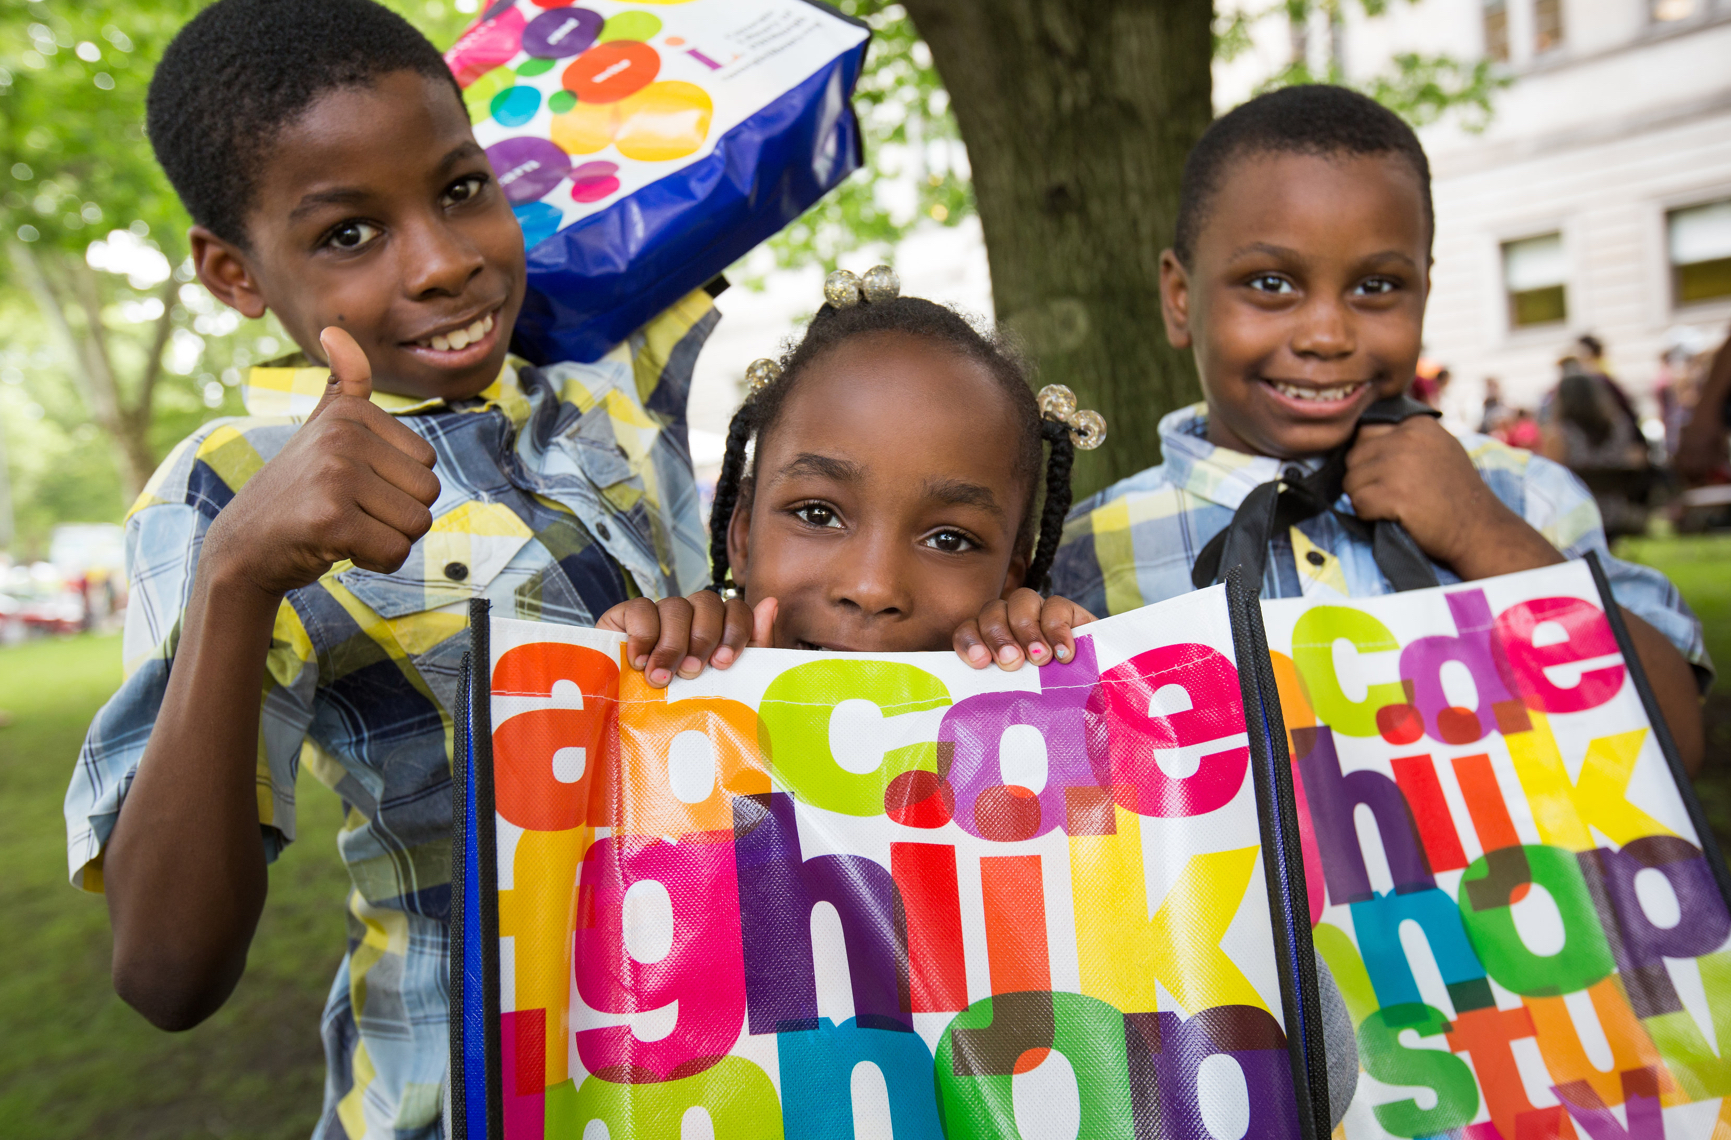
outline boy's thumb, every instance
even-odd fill
[[[335,326],[324,328],[319,337],[331,367],[331,377],[323,397],[308,419],[316,418],[336,398],[346,396],[368,399],[372,391],[370,364],[363,350],[347,331]]]

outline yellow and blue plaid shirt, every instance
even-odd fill
[[[1200,403],[1167,415],[1159,424],[1163,462],[1118,482],[1073,507],[1052,570],[1052,590],[1101,615],[1121,613],[1193,590],[1191,569],[1202,547],[1228,525],[1249,491],[1298,465],[1307,475],[1320,467],[1320,457],[1296,463],[1231,451],[1208,442],[1206,404]],[[1479,473],[1496,496],[1570,559],[1597,550],[1619,603],[1663,633],[1693,665],[1704,690],[1714,675],[1700,624],[1672,583],[1660,571],[1611,557],[1598,508],[1585,486],[1563,466],[1477,433],[1459,437]],[[1375,563],[1369,543],[1347,531],[1331,513],[1309,519],[1272,540],[1263,583],[1263,598],[1332,598],[1374,596],[1393,591]],[[1461,580],[1440,563],[1436,572],[1443,585]],[[1343,495],[1337,507],[1351,514],[1350,500]]]
[[[347,816],[336,843],[351,876],[348,945],[321,1022],[329,1069],[318,1138],[439,1136],[447,1066],[447,927],[450,897],[452,719],[470,599],[485,596],[501,616],[585,625],[635,593],[656,597],[693,592],[708,580],[707,548],[687,446],[686,399],[696,355],[719,316],[702,292],[690,295],[600,362],[532,367],[514,361],[478,398],[456,403],[374,394],[374,401],[434,446],[442,488],[431,527],[399,571],[385,576],[342,563],[282,602],[268,655],[257,765],[258,810],[268,859],[295,838],[295,781],[301,762],[343,798]],[[102,855],[161,705],[203,538],[220,509],[284,445],[321,396],[329,372],[303,364],[253,369],[245,395],[249,417],[212,421],[177,447],[158,470],[126,519],[127,565],[131,588],[124,643],[127,680],[94,719],[64,804],[72,881],[100,891]]]

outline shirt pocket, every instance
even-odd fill
[[[355,567],[336,575],[339,581],[362,602],[386,620],[412,613],[441,608],[480,596],[534,535],[520,517],[502,503],[470,501],[459,503],[435,519],[428,533],[415,543],[403,566],[393,574],[385,575]]]

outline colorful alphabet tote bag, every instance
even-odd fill
[[[1084,627],[1072,663],[1009,672],[970,670],[951,653],[884,655],[750,650],[730,669],[654,691],[620,662],[620,635],[474,615],[468,720],[459,727],[459,835],[453,925],[453,1132],[470,1140],[625,1140],[1076,1136],[1193,1140],[1321,1140],[1328,1130],[1325,1064],[1288,758],[1256,602],[1233,583]]]
[[[1730,1133],[1731,1045],[1731,928],[1725,868],[1651,696],[1597,562],[1589,560],[1484,581],[1333,604],[1285,599],[1263,607],[1291,748],[1314,939],[1356,1023],[1363,1074],[1344,1126],[1346,1140],[1445,1136],[1462,1140],[1724,1140]]]

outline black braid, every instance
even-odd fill
[[[742,496],[750,500],[745,451],[754,435],[761,451],[763,435],[772,430],[801,375],[813,362],[857,334],[896,333],[923,338],[984,366],[995,377],[1023,425],[1017,448],[1017,473],[1035,488],[1015,540],[1019,552],[1036,547],[1036,515],[1042,439],[1052,444],[1045,466],[1045,504],[1038,517],[1038,542],[1025,581],[1028,586],[1043,591],[1071,501],[1070,480],[1074,449],[1066,428],[1041,419],[1027,370],[1014,347],[997,334],[982,330],[956,311],[921,298],[903,297],[838,309],[826,303],[811,320],[802,338],[785,350],[780,359],[781,376],[745,402],[731,422],[710,518],[713,589],[724,590],[731,569],[726,545],[731,522]]]
[[[756,399],[748,399],[735,414],[730,422],[725,452],[710,513],[712,575],[712,589],[718,592],[725,590],[730,568],[728,549],[728,533],[741,488],[745,466],[746,448],[753,433],[756,417]]]
[[[1075,450],[1068,425],[1043,419],[1041,423],[1042,435],[1051,447],[1046,466],[1046,485],[1035,550],[1024,584],[1041,593],[1047,592],[1049,572],[1055,558],[1066,517],[1072,501],[1071,476]]]

